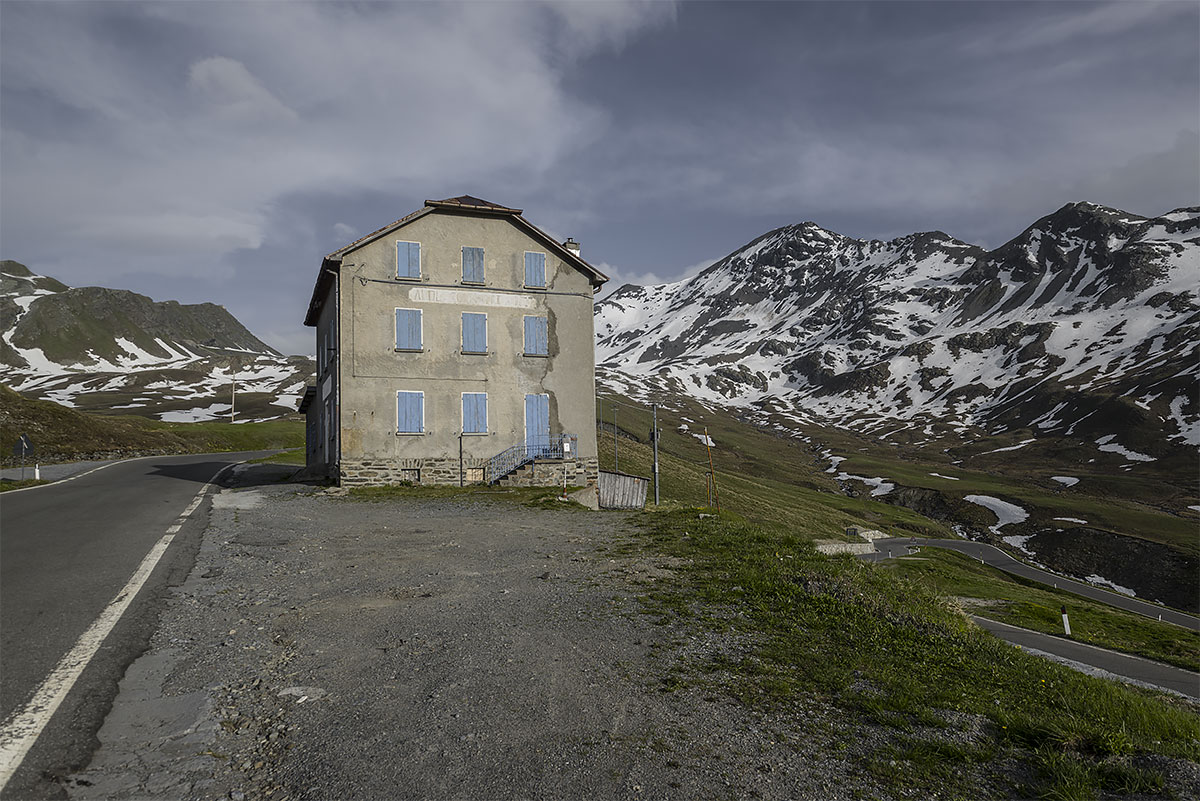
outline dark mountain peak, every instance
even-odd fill
[[[4,260],[0,262],[0,274],[4,274],[12,276],[27,277],[33,275],[32,271],[23,264],[13,260]]]

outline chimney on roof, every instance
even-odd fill
[[[578,257],[581,257],[581,249],[580,244],[573,239],[569,237],[563,244],[564,247],[569,250]]]

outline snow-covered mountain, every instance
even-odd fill
[[[1183,208],[1152,219],[1089,203],[1073,203],[1043,218],[1009,242],[991,252],[938,232],[918,233],[887,242],[851,239],[807,222],[768,232],[691,279],[657,286],[624,286],[596,305],[598,375],[602,383],[637,397],[655,391],[682,392],[710,403],[743,408],[750,417],[774,424],[832,424],[885,438],[905,429],[915,436],[989,434],[1027,428],[1037,437],[1058,435],[1093,441],[1134,461],[1200,443],[1200,357],[1200,208]]]
[[[272,419],[293,413],[315,368],[312,358],[296,356],[285,357],[255,337],[224,308],[213,304],[182,305],[174,301],[158,302],[129,291],[96,287],[70,288],[55,279],[35,274],[17,261],[0,261],[0,381],[26,395],[88,410],[132,413],[173,422],[228,419],[235,377],[237,421]]]

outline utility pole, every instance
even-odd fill
[[[236,392],[236,363],[231,362],[231,399],[230,420],[231,424],[234,423]]]
[[[654,461],[653,467],[654,487],[654,502],[657,507],[660,500],[659,477],[658,438],[659,433],[657,423],[657,403],[652,404],[653,425],[652,432],[653,453]]]
[[[614,401],[612,404],[613,414],[613,425],[614,447],[614,472],[619,472],[618,442],[617,437],[617,405]]]

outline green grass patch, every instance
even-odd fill
[[[1094,494],[1085,489],[1091,481],[1069,488],[1048,489],[1043,485],[1049,479],[1019,478],[950,466],[918,463],[875,455],[851,455],[841,465],[841,469],[851,474],[883,477],[902,485],[936,490],[958,498],[968,494],[981,494],[999,497],[1018,504],[1049,525],[1054,517],[1068,517],[1087,520],[1090,527],[1162,543],[1191,554],[1200,553],[1195,522],[1159,510],[1148,504],[1153,503],[1153,496],[1148,494],[1147,482],[1132,479],[1122,482],[1111,480],[1095,487],[1102,494]],[[1124,496],[1112,491],[1117,484],[1125,492]],[[933,477],[933,471],[949,478]],[[1130,494],[1146,502],[1129,499]]]
[[[0,480],[0,493],[12,490],[47,484],[52,482],[42,479],[18,479],[16,480]]]
[[[697,669],[727,676],[727,690],[751,705],[769,706],[801,694],[819,694],[865,720],[902,729],[932,725],[948,710],[986,717],[991,726],[963,754],[919,755],[917,761],[963,763],[990,749],[1002,749],[1036,765],[1039,749],[1055,749],[1085,768],[1079,781],[1091,791],[1105,786],[1105,759],[1152,752],[1195,760],[1200,757],[1200,720],[1189,703],[1085,676],[1060,665],[1025,654],[980,630],[925,583],[845,557],[820,556],[802,536],[758,525],[732,514],[701,520],[694,509],[642,514],[638,540],[643,548],[687,560],[676,585],[642,597],[647,610],[704,627],[741,629],[753,635],[751,652],[737,659],[718,659]],[[1038,793],[1054,792],[1068,762],[1056,773],[1041,777]],[[931,788],[941,774],[924,768]],[[737,610],[741,616],[714,614],[719,609]]]
[[[1071,621],[1072,639],[1156,660],[1200,672],[1200,634],[1181,627],[1153,620],[1034,583],[982,564],[962,554],[929,548],[922,550],[919,558],[906,558],[884,563],[882,567],[905,579],[919,583],[940,595],[961,598],[966,609],[981,616],[1049,634],[1062,634],[1061,608],[1066,605]]]
[[[812,477],[813,465],[802,465],[804,457],[794,452],[795,444],[751,430],[740,434],[744,446],[762,453],[771,448],[792,453],[790,466],[787,460],[769,476],[762,467],[751,471],[740,452],[725,448],[713,449],[716,477],[716,498],[724,510],[731,510],[763,525],[807,532],[813,538],[842,538],[846,527],[855,526],[893,531],[899,536],[953,537],[948,527],[905,508],[866,498],[852,498],[821,487]],[[660,499],[666,508],[688,508],[710,504],[707,452],[701,447],[686,457],[674,448],[660,447]],[[617,441],[620,472],[651,477],[653,466],[653,446],[624,436]],[[601,469],[614,469],[612,435],[599,439]],[[648,491],[647,504],[653,504],[653,488]]]

